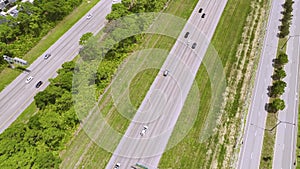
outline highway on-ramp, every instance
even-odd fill
[[[96,33],[100,31],[102,27],[106,24],[106,15],[110,13],[112,4],[112,0],[102,0],[98,3],[82,18],[56,42],[40,57],[33,63],[29,67],[30,73],[24,72],[21,74],[9,85],[0,93],[0,133],[2,133],[29,105],[33,102],[35,94],[45,89],[49,83],[48,80],[49,78],[53,78],[57,75],[56,72],[61,66],[64,62],[72,60],[78,53],[80,48],[79,44],[79,40],[81,36],[85,33],[89,32]],[[25,81],[29,75],[35,78],[31,82],[26,85]],[[44,81],[43,85],[39,88],[34,87],[38,81]],[[51,53],[51,57],[47,59],[42,58],[47,53]],[[92,17],[89,19],[86,18],[88,14],[92,14]]]
[[[276,55],[278,43],[278,39],[277,35],[278,31],[278,26],[282,23],[280,23],[282,7],[284,0],[273,0],[271,7],[268,23],[266,31],[266,35],[263,46],[262,54],[260,59],[257,73],[255,83],[254,92],[253,90],[252,100],[246,122],[245,132],[244,134],[237,168],[242,169],[255,169],[259,168],[261,153],[263,142],[267,113],[265,109],[265,104],[269,102],[269,97],[267,94],[267,90],[268,86],[270,86],[272,81],[271,76],[273,73],[272,61]]]
[[[285,102],[286,106],[284,110],[279,112],[278,118],[281,122],[277,127],[273,163],[273,169],[283,169],[287,168],[291,169],[296,167],[296,152],[297,136],[298,114],[298,109],[299,101],[298,103],[299,83],[299,76],[300,38],[300,1],[294,1],[293,8],[293,18],[292,23],[290,29],[290,36],[287,43],[287,48],[286,52],[288,55],[289,62],[286,64],[285,69],[287,76],[283,80],[288,84],[282,97]]]
[[[185,100],[194,80],[196,74],[215,30],[222,13],[228,0],[212,0],[210,1],[200,0],[196,6],[192,14],[168,56],[161,69],[162,71],[158,74],[150,88],[145,98],[129,126],[126,132],[118,145],[106,167],[108,169],[114,168],[117,163],[120,163],[120,169],[125,168],[129,168],[137,163],[142,164],[148,168],[157,168],[161,157],[166,147],[174,126],[175,125],[182,108]],[[203,33],[207,40],[206,40],[191,27],[186,26],[190,24],[193,25]],[[140,133],[144,125],[148,126],[148,130],[143,137]],[[189,32],[190,43],[188,45],[184,38],[186,32]],[[201,7],[206,14],[202,19],[198,11]],[[162,91],[165,97],[156,97],[156,91]],[[163,71],[168,69],[170,73],[166,76],[163,76]],[[195,41],[197,44],[194,50],[190,48]],[[143,120],[145,123],[139,120],[143,115],[145,116]],[[150,99],[151,107],[147,107],[147,104]],[[160,114],[159,118],[155,117]]]

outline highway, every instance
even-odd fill
[[[142,103],[117,147],[106,167],[107,169],[111,169],[118,163],[120,163],[120,169],[129,168],[137,163],[142,164],[148,168],[157,168],[161,157],[166,147],[182,108],[185,100],[190,89],[202,60],[227,2],[227,0],[212,0],[210,1],[200,0],[195,8],[164,63],[160,72],[155,79]],[[144,125],[148,125],[148,129],[144,136],[139,136]],[[188,45],[184,38],[185,32],[189,32],[189,38],[191,43]],[[201,18],[201,14],[197,13],[201,7],[206,14],[205,18]],[[161,91],[164,97],[156,97],[155,92]],[[190,48],[193,42],[198,43],[194,50]],[[168,68],[169,74],[165,77],[162,72]],[[146,107],[149,100],[151,103],[151,107]],[[201,37],[201,31],[203,35]]]
[[[283,10],[281,5],[284,3],[284,0],[273,0],[271,6],[268,23],[266,31],[266,35],[264,41],[263,48],[256,76],[254,90],[253,89],[252,99],[246,122],[246,125],[240,152],[239,157],[238,164],[237,168],[242,169],[253,169],[259,168],[260,161],[264,135],[267,113],[265,110],[265,105],[269,100],[267,93],[267,88],[271,85],[272,81],[271,76],[273,73],[272,61],[276,55],[278,43],[278,39],[277,35],[278,31],[278,26],[281,24],[279,20],[282,16],[280,12]]]
[[[293,6],[293,18],[292,23],[290,29],[290,37],[287,43],[287,49],[286,51],[288,55],[289,61],[284,68],[286,72],[287,76],[283,79],[287,84],[285,91],[281,98],[285,101],[286,106],[284,110],[279,112],[278,119],[282,122],[278,125],[276,133],[275,147],[273,164],[272,169],[290,168],[289,169],[295,168],[296,156],[297,130],[298,120],[298,109],[299,101],[298,103],[299,83],[299,70],[300,42],[300,2],[296,0]]]
[[[30,73],[24,72],[20,74],[17,78],[0,93],[0,134],[34,101],[34,96],[40,91],[44,90],[49,84],[48,79],[53,78],[57,75],[56,71],[59,69],[64,62],[72,60],[78,53],[80,47],[79,44],[79,40],[82,35],[88,32],[91,32],[95,34],[100,31],[102,27],[106,24],[106,15],[110,13],[112,4],[112,0],[101,0],[82,18],[70,29],[48,49],[34,62],[27,68],[31,71]],[[38,90],[35,86],[39,80],[44,82],[42,86]],[[28,84],[26,84],[25,81],[29,75],[35,78]],[[43,58],[46,53],[51,53],[51,57],[46,60]],[[90,19],[87,19],[86,16],[91,13],[94,16]]]

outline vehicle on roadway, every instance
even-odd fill
[[[142,135],[143,137],[148,129],[148,126],[143,126],[143,128],[141,132],[140,133],[141,137]]]
[[[206,17],[205,16],[205,13],[203,13],[201,17],[202,18]]]
[[[189,36],[189,32],[186,32],[185,36],[184,34],[184,38],[187,38]]]
[[[30,83],[33,79],[32,75],[31,77],[30,75],[26,80],[25,82],[26,84]]]
[[[165,70],[163,73],[163,76],[167,76],[169,72],[169,70]]]
[[[48,59],[51,55],[52,54],[48,53],[44,56],[44,59]]]
[[[203,10],[203,8],[200,8],[198,12],[201,13]]]
[[[114,169],[119,169],[120,167],[120,163],[116,163],[114,167]]]
[[[40,81],[36,84],[36,88],[39,88],[43,83],[44,82]]]
[[[192,49],[196,49],[195,48],[197,44],[195,43],[193,43],[192,48]]]
[[[88,19],[92,18],[92,14],[88,14],[87,16],[87,20]]]

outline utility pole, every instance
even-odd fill
[[[289,36],[289,37],[282,47],[281,46],[281,51],[283,49],[291,37],[296,37],[300,36],[300,35],[292,35],[294,36]]]

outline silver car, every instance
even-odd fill
[[[142,135],[143,137],[148,129],[148,126],[143,126],[143,128],[141,132],[140,133],[141,137]]]

